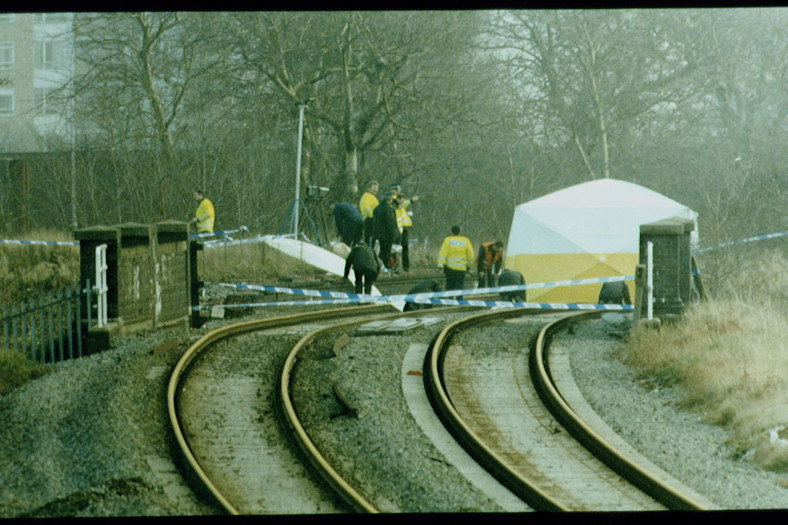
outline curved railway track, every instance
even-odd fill
[[[495,355],[491,366],[489,356],[473,356],[473,350],[452,342],[456,336],[476,325],[541,313],[522,310],[502,310],[469,317],[446,327],[438,336],[426,359],[425,383],[434,407],[451,432],[471,454],[509,488],[538,510],[559,511],[705,510],[710,507],[691,491],[648,463],[642,466],[607,440],[583,420],[566,400],[553,378],[548,351],[550,336],[568,324],[597,317],[602,313],[595,311],[567,314],[541,314],[549,320],[521,329],[533,331],[531,352],[513,352],[510,357],[511,365],[507,367],[500,355]],[[561,429],[566,429],[574,439],[569,441]],[[481,375],[473,371],[486,366],[487,370]],[[530,375],[531,382],[523,380],[525,375]],[[542,403],[534,403],[536,396]],[[527,429],[527,439],[522,438]]]
[[[469,308],[449,308],[395,314],[384,304],[312,312],[231,325],[209,332],[189,348],[173,371],[167,392],[170,420],[182,463],[194,482],[230,514],[373,512],[399,511],[375,485],[374,477],[352,459],[325,448],[320,436],[328,430],[312,420],[333,420],[348,426],[365,408],[335,385],[332,394],[326,394],[327,385],[309,401],[298,401],[292,393],[300,388],[298,368],[301,361],[317,368],[339,354],[350,339],[347,334],[370,319],[416,318],[434,312],[462,312]],[[551,332],[562,329],[566,323],[594,317],[597,312],[569,315],[546,314],[542,311],[505,309],[468,316],[443,328],[424,331],[424,384],[438,415],[460,444],[490,473],[535,510],[610,510],[700,509],[704,506],[637,465],[602,439],[568,406],[552,379],[546,348]],[[248,373],[254,357],[246,365],[246,377],[238,391],[246,392],[247,402],[265,415],[257,417],[251,408],[244,417],[247,425],[231,433],[234,423],[206,431],[197,423],[186,422],[179,412],[191,404],[193,413],[207,413],[217,419],[227,419],[230,409],[208,409],[208,401],[218,395],[216,389],[193,393],[188,378],[199,373],[197,363],[213,350],[225,354],[235,338],[263,331],[270,333],[285,329],[290,351],[279,355],[278,373],[270,395],[253,382],[260,378]],[[474,326],[526,318],[529,332],[525,345],[498,361],[515,371],[515,391],[522,401],[525,388],[532,388],[527,407],[542,406],[527,428],[492,417],[490,407],[500,402],[480,400],[485,374],[489,383],[490,372],[480,366],[466,346],[453,343]],[[268,453],[260,449],[257,427],[275,410],[283,434],[296,446],[298,460],[309,466],[309,474],[301,472],[296,477],[309,478],[313,500],[304,507],[289,509],[269,503],[278,497],[253,479],[264,477],[266,466],[253,457],[288,455],[279,450]],[[570,450],[563,455],[534,461],[531,450],[517,450],[509,439],[490,440],[490,436],[506,435],[505,425],[514,426],[514,434],[528,434],[530,442],[550,442],[553,450]],[[309,414],[329,396],[335,413]],[[566,466],[568,456],[577,466],[583,478]],[[231,390],[239,386],[221,382],[217,390]],[[582,480],[568,485],[556,479],[561,477]],[[201,443],[213,440],[222,441],[217,449]],[[275,409],[260,407],[274,401],[268,397],[276,397]],[[217,383],[217,376],[209,374],[207,383]],[[525,387],[529,374],[535,387]],[[530,459],[517,465],[513,458]],[[246,355],[261,355],[260,348]],[[568,438],[571,433],[583,446]],[[556,420],[569,430],[561,431]],[[244,474],[246,467],[257,474]],[[290,471],[304,468],[290,465]],[[528,342],[535,341],[529,353]],[[532,432],[543,432],[537,439]],[[323,483],[314,483],[317,475]],[[254,341],[244,346],[260,345]]]

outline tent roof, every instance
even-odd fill
[[[507,250],[507,255],[562,253],[637,253],[640,225],[668,218],[677,217],[696,221],[697,214],[687,207],[654,191],[628,182],[612,179],[600,179],[572,186],[519,205],[515,209]]]

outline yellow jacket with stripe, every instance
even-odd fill
[[[412,226],[413,224],[410,212],[407,210],[410,204],[410,200],[405,200],[403,204],[396,208],[395,212],[396,214],[397,223],[400,233],[402,233],[404,228]]]
[[[439,268],[446,267],[453,270],[466,271],[472,265],[474,258],[473,246],[467,237],[459,235],[453,235],[445,238],[442,244],[437,263]]]
[[[369,219],[373,217],[374,209],[378,206],[379,202],[376,196],[369,192],[365,192],[362,196],[359,202],[359,210],[362,216],[362,219]]]
[[[205,197],[199,204],[195,212],[195,216],[197,220],[196,227],[198,233],[213,232],[214,227],[215,215],[214,207],[210,200]]]

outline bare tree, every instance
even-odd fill
[[[678,42],[674,44],[675,28],[682,18],[668,11],[604,11],[556,11],[552,12],[510,11],[503,13],[494,27],[505,65],[518,72],[517,82],[521,87],[531,116],[543,118],[544,135],[549,141],[573,144],[580,161],[591,178],[606,178],[612,175],[612,154],[619,146],[620,137],[629,135],[647,113],[684,96],[679,83],[697,67]]]

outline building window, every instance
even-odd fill
[[[11,89],[0,89],[0,117],[10,116],[14,116],[14,91]]]
[[[9,70],[14,68],[14,42],[0,42],[0,70]]]
[[[44,42],[39,41],[35,43],[35,52],[34,61],[35,67],[39,69],[54,70],[62,68],[64,63],[62,50],[62,46],[59,46],[57,42],[49,41]]]

